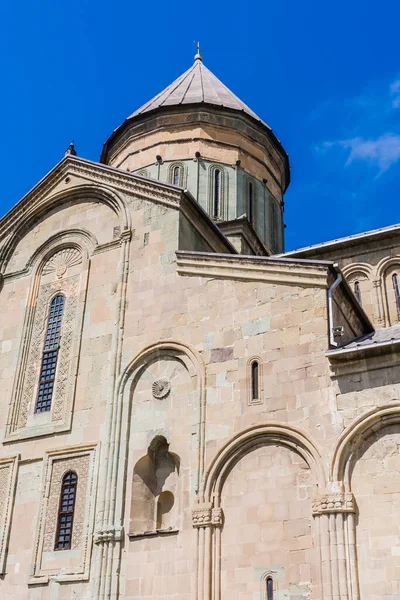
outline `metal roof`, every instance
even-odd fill
[[[291,256],[304,253],[315,250],[337,246],[348,243],[357,243],[366,238],[378,237],[397,232],[400,228],[400,224],[393,225],[348,236],[331,240],[317,244],[308,246],[282,253],[281,256]]]
[[[239,111],[242,111],[268,128],[272,129],[263,121],[243,102],[220,81],[203,63],[201,58],[197,58],[192,66],[176,80],[156,96],[130,115],[127,120],[134,118],[162,107],[205,103]]]

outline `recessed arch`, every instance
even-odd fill
[[[398,265],[400,270],[400,255],[396,255],[396,256],[388,258],[386,257],[379,262],[376,268],[376,274],[378,278],[380,278],[384,277],[386,272],[388,268]]]
[[[282,445],[291,449],[301,456],[310,468],[315,482],[319,488],[324,489],[326,480],[322,455],[316,445],[307,434],[287,424],[267,423],[249,428],[238,434],[229,440],[218,453],[205,473],[204,497],[206,502],[219,501],[225,478],[237,461],[243,456],[261,444],[272,443]]]
[[[342,272],[345,278],[348,279],[353,278],[360,275],[368,279],[372,276],[372,266],[367,263],[358,263],[356,264],[351,264],[346,266],[342,268]]]
[[[349,483],[348,478],[349,472],[348,467],[352,457],[361,444],[373,433],[384,427],[400,422],[400,402],[397,401],[383,407],[375,408],[356,419],[340,436],[334,450],[330,467],[330,478],[332,482],[344,482],[348,487]]]
[[[131,216],[122,198],[116,192],[98,185],[95,188],[90,185],[80,185],[72,188],[41,199],[31,203],[21,215],[14,220],[10,219],[10,235],[7,241],[0,251],[0,270],[3,274],[18,243],[28,232],[38,219],[45,217],[46,213],[57,207],[61,206],[65,202],[69,202],[73,200],[89,202],[100,202],[108,206],[119,218],[121,226],[121,231],[131,230]]]

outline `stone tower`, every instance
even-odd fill
[[[290,180],[288,156],[269,126],[223,84],[203,63],[201,55],[197,54],[193,65],[168,87],[132,114],[113,133],[104,146],[100,162],[187,189],[229,238],[238,217],[245,215],[263,246],[263,253],[278,253],[284,250],[283,227],[283,197]],[[245,247],[236,249],[249,253]]]

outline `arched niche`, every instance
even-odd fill
[[[118,385],[117,394],[121,413],[117,423],[121,425],[119,444],[121,462],[118,467],[124,475],[119,478],[116,493],[125,506],[124,515],[126,531],[144,529],[146,523],[155,523],[152,527],[156,529],[180,528],[186,511],[190,511],[193,500],[188,499],[198,493],[202,478],[204,459],[204,386],[205,370],[200,356],[194,349],[173,341],[163,341],[145,348],[128,366]],[[170,445],[166,458],[175,457],[175,468],[172,472],[168,459],[162,468],[170,469],[167,479],[168,484],[160,488],[154,474],[155,456],[161,457],[160,453],[152,455],[153,439],[166,439]],[[145,498],[156,497],[156,503],[146,517],[139,517],[136,525],[131,525],[131,508],[136,505],[135,491]],[[125,495],[123,485],[124,477],[127,482]],[[139,526],[140,518],[143,524]]]
[[[357,572],[353,580],[358,586],[358,597],[362,600],[372,598],[385,598],[391,596],[400,579],[400,557],[396,550],[399,541],[397,533],[400,528],[400,403],[396,402],[391,405],[370,411],[354,422],[342,435],[335,453],[332,468],[333,479],[344,486],[348,493],[353,493],[355,508],[355,544]]]
[[[273,576],[274,593],[283,597],[290,596],[296,587],[309,596],[319,589],[321,584],[319,569],[318,535],[314,528],[312,501],[318,490],[325,488],[325,477],[322,456],[313,441],[304,433],[294,428],[281,424],[267,424],[251,428],[237,435],[221,449],[206,474],[204,503],[223,511],[223,526],[217,526],[207,551],[210,557],[203,560],[205,565],[210,559],[212,576],[212,593],[216,600],[247,598],[264,598],[266,575]],[[199,579],[206,587],[208,576],[201,561],[199,567]]]
[[[147,454],[139,459],[133,468],[130,521],[129,535],[138,535],[151,532],[161,532],[176,529],[177,505],[176,500],[179,496],[178,486],[180,462],[179,456],[169,451],[169,445],[165,437],[158,435],[152,441],[148,448]]]

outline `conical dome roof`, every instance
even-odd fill
[[[184,73],[166,88],[156,96],[130,115],[127,120],[140,116],[151,111],[166,107],[205,103],[203,104],[214,105],[225,108],[242,111],[270,129],[268,125],[264,122],[243,102],[218,79],[203,63],[201,58],[197,58],[192,66]]]

